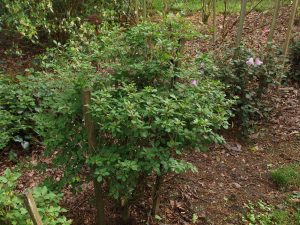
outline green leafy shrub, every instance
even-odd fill
[[[248,213],[244,216],[243,217],[243,222],[248,225],[295,225],[299,224],[300,214],[299,210],[295,209],[288,209],[288,207],[287,207],[283,209],[277,209],[272,205],[270,205],[260,200],[257,204],[249,203],[246,206],[247,210],[248,208]]]
[[[90,158],[89,161],[96,166],[96,175],[101,181],[106,175],[110,181],[114,177],[111,183],[111,195],[118,197],[120,194],[115,192],[116,187],[126,185],[122,189],[129,194],[128,190],[134,190],[135,186],[127,187],[128,183],[123,181],[136,180],[131,184],[135,185],[141,174],[146,175],[150,175],[155,171],[160,174],[171,172],[180,173],[190,169],[194,169],[191,164],[185,162],[177,158],[176,155],[180,156],[185,150],[197,148],[204,151],[209,143],[222,143],[222,138],[214,132],[222,128],[227,127],[227,122],[228,114],[225,110],[229,103],[227,102],[223,93],[219,89],[218,84],[211,81],[203,81],[194,87],[189,84],[178,84],[171,90],[159,89],[151,87],[146,87],[139,91],[135,85],[122,85],[118,88],[110,87],[94,92],[91,110],[95,120],[99,125],[101,140],[103,144],[102,150],[95,156]]]
[[[226,53],[225,55],[215,59],[217,65],[219,69],[212,73],[205,73],[209,76],[215,77],[227,86],[227,93],[230,98],[238,97],[236,104],[234,108],[235,114],[242,132],[246,135],[254,124],[255,120],[264,117],[268,111],[268,103],[264,100],[266,95],[274,86],[278,85],[278,81],[283,77],[283,66],[279,52],[275,49],[270,49],[266,53],[261,55],[261,57],[254,57],[254,54],[250,50],[240,47]],[[205,60],[200,60],[199,63],[205,63]]]
[[[57,156],[55,163],[65,167],[64,181],[71,182],[78,176],[78,172],[84,168],[88,168],[93,174],[87,178],[107,182],[109,194],[119,201],[131,202],[138,193],[139,188],[147,183],[147,178],[153,174],[160,175],[169,172],[180,173],[195,168],[189,163],[182,160],[180,156],[184,151],[196,149],[205,150],[210,143],[219,143],[224,140],[215,132],[228,126],[229,111],[232,101],[226,99],[222,86],[219,82],[209,79],[200,79],[195,71],[184,64],[184,56],[180,50],[182,46],[182,39],[186,39],[192,36],[180,17],[171,16],[164,21],[157,23],[145,22],[129,29],[117,28],[103,30],[102,36],[91,41],[85,48],[77,47],[75,42],[70,44],[65,53],[52,62],[46,59],[47,71],[30,78],[34,93],[42,99],[41,112],[35,116],[38,132],[43,138],[49,152],[55,151]],[[81,93],[85,87],[93,89],[90,111],[96,124],[97,139],[98,143],[94,151],[89,151],[86,140],[87,135],[83,124]]]
[[[298,164],[294,165],[289,165],[281,167],[272,171],[271,172],[270,174],[273,181],[275,183],[280,187],[285,187],[283,188],[292,187],[296,187],[296,188],[300,187],[300,165],[296,165]]]
[[[297,41],[291,46],[290,51],[290,69],[288,78],[293,81],[300,82],[300,41]]]
[[[29,214],[19,193],[15,190],[17,181],[21,174],[11,172],[8,168],[5,172],[4,176],[0,176],[0,220],[1,224],[12,225],[32,225]],[[63,195],[57,195],[50,191],[44,186],[42,187],[36,187],[32,193],[36,202],[38,210],[42,220],[45,225],[66,225],[71,224],[71,221],[66,219],[62,214],[63,213],[67,211],[59,206],[59,202],[62,196]]]
[[[29,144],[30,134],[32,133],[33,123],[32,117],[36,109],[36,104],[34,99],[28,88],[27,84],[22,77],[18,77],[19,81],[15,81],[5,75],[0,74],[0,149],[3,149],[9,142],[13,140],[17,142],[20,142],[23,148],[28,148]]]

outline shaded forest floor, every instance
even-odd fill
[[[241,215],[245,213],[245,204],[249,201],[255,202],[262,200],[270,204],[279,205],[284,201],[289,193],[300,190],[281,190],[272,183],[268,171],[281,165],[300,162],[300,90],[296,87],[282,87],[275,93],[270,93],[269,97],[274,109],[267,122],[262,120],[255,128],[255,130],[248,140],[240,140],[235,132],[228,131],[224,135],[227,142],[226,146],[213,146],[207,153],[194,153],[184,157],[198,167],[198,173],[189,173],[177,176],[171,175],[165,178],[165,182],[162,189],[162,195],[160,211],[160,219],[149,219],[149,224],[192,224],[193,215],[197,215],[198,219],[195,224],[212,224],[216,225],[229,224],[241,224]],[[24,172],[18,187],[21,190],[35,186],[46,176],[51,176],[59,180],[63,172],[51,170],[51,159],[43,158],[40,154],[44,147],[38,146],[28,154],[18,156],[18,161]],[[91,184],[85,184],[75,198],[69,190],[65,190],[65,196],[63,204],[69,211],[66,215],[74,220],[75,225],[92,224],[94,211],[90,197],[93,193]],[[264,13],[252,12],[247,17],[244,36],[246,45],[260,49],[265,45],[268,33],[267,26],[270,22],[272,16]],[[193,55],[211,50],[220,51],[224,48],[230,46],[234,40],[236,30],[229,27],[229,31],[226,38],[219,40],[216,44],[212,44],[207,40],[200,39],[186,44],[186,51]],[[132,209],[132,216],[138,219],[133,223],[140,224],[146,224],[151,203],[151,187],[148,187],[143,200],[135,204]],[[289,15],[289,9],[282,9],[280,16],[280,21],[275,36],[276,43],[283,43],[285,30]],[[16,167],[15,163],[8,160],[8,152],[1,153],[0,174],[7,167]],[[187,18],[196,24],[203,33],[209,33],[209,29],[204,25],[199,25],[200,18],[198,14]],[[42,174],[31,168],[39,162],[47,163],[50,167]],[[112,209],[112,205],[108,200],[106,212],[112,220],[118,217],[118,212]],[[11,70],[18,58],[7,58],[0,62],[4,64]],[[30,57],[24,57],[16,68],[27,66]],[[234,21],[236,16],[228,16],[227,21]],[[223,25],[219,25],[218,37],[220,37]],[[294,30],[299,33],[300,28],[299,23]],[[108,221],[110,225],[119,223],[115,221]],[[223,15],[217,19],[222,24]]]

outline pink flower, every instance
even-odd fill
[[[197,86],[198,82],[197,80],[192,80],[191,83],[192,85]]]
[[[268,33],[270,30],[271,29],[265,28],[263,29],[263,33]]]
[[[255,61],[255,66],[259,66],[263,64],[263,62],[258,58],[256,58]]]
[[[254,67],[254,59],[252,57],[247,60],[249,61],[246,61],[246,64],[249,66],[253,65]]]

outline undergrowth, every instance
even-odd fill
[[[292,164],[294,165],[289,165],[283,166],[277,169],[271,171],[270,174],[272,179],[275,184],[282,188],[300,188],[300,164]]]
[[[300,197],[299,195],[295,195],[289,196],[288,200],[279,206],[275,206],[271,204],[267,204],[267,203],[261,200],[256,203],[248,202],[245,206],[247,213],[242,217],[242,221],[243,221],[245,225],[300,225],[300,212],[299,203],[293,203],[298,201]]]

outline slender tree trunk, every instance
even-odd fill
[[[145,21],[147,17],[147,0],[143,0],[143,15]]]
[[[102,191],[102,187],[101,183],[99,183],[95,178],[94,183],[94,187],[95,199],[96,211],[97,209],[96,216],[96,225],[105,225],[104,205],[104,196]]]
[[[156,179],[155,184],[152,195],[152,207],[151,212],[152,216],[154,216],[158,214],[159,212],[160,198],[160,194],[161,188],[163,181],[163,175],[161,174],[159,175],[157,175]]]
[[[222,38],[225,38],[225,34],[224,36],[225,33],[225,29],[226,31],[225,27],[226,25],[227,11],[227,0],[224,0],[224,10],[223,15],[222,30]]]
[[[275,5],[274,12],[271,25],[270,30],[270,32],[268,38],[268,42],[272,42],[273,40],[274,33],[276,28],[276,24],[277,22],[279,13],[280,5],[281,0],[276,0]]]
[[[241,8],[239,24],[237,33],[236,42],[236,46],[239,46],[241,44],[243,29],[246,13],[247,7],[246,9],[247,4],[247,0],[241,0]]]
[[[135,0],[135,11],[136,23],[140,22],[139,21],[139,0]]]
[[[128,200],[121,200],[121,204],[122,210],[121,215],[122,213],[122,220],[123,224],[128,224],[128,223],[130,219],[130,208]]]
[[[213,14],[213,41],[215,44],[216,40],[217,27],[216,24],[216,0],[212,0]]]
[[[91,90],[87,89],[83,91],[83,113],[86,130],[87,130],[88,140],[89,151],[91,152],[95,151],[96,143],[95,125],[93,121],[89,112],[89,106],[91,102]],[[95,222],[96,220],[96,225],[105,225],[104,206],[104,196],[103,196],[101,183],[99,183],[95,178],[94,180],[94,189],[95,197],[96,215]]]
[[[295,16],[297,11],[297,7],[299,2],[299,0],[294,0],[293,5],[292,11],[291,14],[289,21],[288,30],[286,36],[286,40],[283,47],[283,52],[285,56],[286,56],[288,52],[289,42],[290,44],[291,35],[293,27]]]

